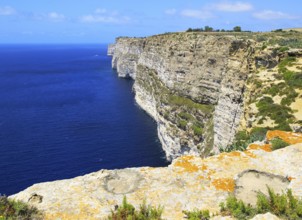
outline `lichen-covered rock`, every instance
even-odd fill
[[[234,193],[240,186],[248,186],[240,181],[244,173],[250,174],[249,170],[264,176],[264,179],[251,175],[249,180],[257,185],[257,189],[266,191],[266,187],[259,187],[267,184],[272,187],[277,187],[281,180],[285,180],[285,184],[282,189],[290,188],[295,196],[302,198],[302,144],[297,144],[276,151],[270,152],[261,149],[238,152],[224,153],[204,159],[193,156],[185,156],[177,158],[170,166],[163,168],[153,168],[147,167],[116,170],[104,170],[71,179],[36,184],[17,194],[9,197],[29,203],[44,211],[46,219],[101,219],[106,217],[115,206],[121,204],[123,198],[126,194],[128,201],[138,207],[145,198],[148,205],[164,205],[163,218],[170,220],[184,219],[183,210],[208,209],[215,214],[219,211],[219,203],[224,201],[230,193]],[[275,177],[268,183],[265,178],[267,177]],[[268,214],[255,219],[264,219]]]

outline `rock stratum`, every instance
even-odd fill
[[[121,203],[125,194],[128,201],[137,207],[146,199],[147,204],[164,206],[163,218],[170,220],[184,219],[183,210],[208,209],[213,213],[219,212],[219,203],[224,201],[230,193],[234,193],[236,197],[254,205],[257,191],[267,193],[267,186],[273,188],[277,193],[281,193],[288,189],[292,189],[294,195],[302,198],[302,144],[293,144],[302,141],[302,134],[289,133],[278,131],[267,133],[267,139],[280,136],[294,145],[272,152],[269,144],[253,144],[244,152],[237,151],[228,153],[224,153],[203,159],[199,157],[187,155],[175,159],[172,164],[164,168],[156,168],[146,167],[115,170],[104,170],[71,179],[36,184],[17,194],[10,197],[17,200],[21,200],[35,206],[45,212],[45,218],[50,220],[57,219],[67,220],[84,219],[105,219],[116,206]],[[255,219],[267,219],[269,215],[271,219],[278,219],[267,214],[255,217]],[[213,219],[232,219],[217,216]]]
[[[272,129],[291,130],[290,126],[301,129],[302,122],[301,106],[302,86],[293,86],[280,76],[279,64],[290,56],[297,58],[291,65],[301,67],[301,50],[280,50],[280,46],[276,45],[268,47],[262,42],[258,42],[251,36],[242,36],[218,34],[190,33],[172,33],[143,38],[117,38],[116,43],[109,46],[108,54],[112,56],[112,66],[117,72],[120,77],[129,77],[135,80],[134,87],[136,103],[156,120],[158,127],[158,135],[166,155],[169,160],[185,154],[207,156],[212,153],[217,153],[219,148],[224,148],[232,143],[238,131],[244,130],[248,131],[255,127],[267,127]],[[263,113],[258,105],[262,98],[267,96],[273,98],[273,103],[280,105],[283,97],[293,92],[297,95],[288,102],[284,101],[284,105],[278,114],[291,119],[285,122],[281,121],[267,113]],[[284,91],[279,94],[275,91],[272,96],[270,89],[273,85]],[[296,115],[292,115],[290,111],[295,109],[299,111]],[[290,115],[284,115],[285,111]],[[296,72],[301,72],[300,68]]]

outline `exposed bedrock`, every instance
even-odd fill
[[[188,153],[205,156],[221,147],[231,143],[238,127],[243,107],[243,99],[245,88],[245,82],[254,63],[254,56],[253,42],[249,40],[238,40],[233,36],[224,35],[219,36],[194,33],[176,33],[172,34],[161,35],[145,38],[118,38],[114,46],[112,65],[121,77],[130,77],[135,79],[134,88],[137,103],[157,121],[159,138],[169,159]]]

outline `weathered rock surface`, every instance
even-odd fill
[[[171,165],[165,168],[153,168],[147,167],[116,170],[104,170],[71,179],[36,184],[17,194],[10,197],[11,198],[24,201],[34,205],[45,212],[46,219],[104,219],[116,205],[121,204],[124,195],[126,195],[129,202],[138,207],[145,198],[148,204],[164,206],[163,218],[174,220],[185,218],[181,210],[208,209],[213,213],[219,212],[219,203],[224,201],[229,194],[240,190],[240,195],[250,195],[250,189],[245,179],[247,173],[250,183],[253,183],[253,188],[266,192],[266,184],[278,191],[291,188],[295,196],[302,197],[302,144],[297,144],[272,152],[268,152],[259,148],[255,150],[251,149],[244,152],[238,152],[224,153],[204,159],[193,156],[185,156],[177,158]],[[277,219],[270,214],[258,216],[254,219]],[[231,219],[223,217],[214,219]],[[257,179],[257,173],[262,177]]]
[[[118,38],[116,42],[112,60],[112,65],[121,77],[129,77],[136,79],[134,87],[138,104],[152,116],[158,123],[158,134],[168,159],[172,159],[176,157],[187,153],[192,154],[208,155],[214,144],[216,148],[230,144],[237,130],[242,113],[245,82],[247,78],[252,64],[254,51],[253,46],[253,41],[247,40],[239,40],[230,35],[222,35],[218,36],[195,33],[178,33],[172,34],[155,36],[147,38]],[[169,101],[158,98],[159,94],[154,91],[154,87],[159,87],[158,84],[168,90],[172,95],[189,99],[193,103],[211,106],[215,106],[211,114],[203,117],[189,111],[191,118],[195,118],[195,122],[200,122],[199,127],[187,118],[167,117],[161,117],[165,115],[175,114],[175,108],[162,108],[163,105],[170,106]],[[150,83],[150,72],[153,72],[153,83]],[[189,137],[190,141],[184,137]]]

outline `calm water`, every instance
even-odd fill
[[[132,81],[118,78],[116,74],[111,68],[111,58],[106,55],[106,45],[80,45],[40,46],[1,45],[0,50],[0,193],[8,195],[15,193],[35,183],[73,177],[102,169],[108,169],[141,166],[162,166],[167,165],[157,135],[155,122],[144,112],[135,105],[132,89]]]

